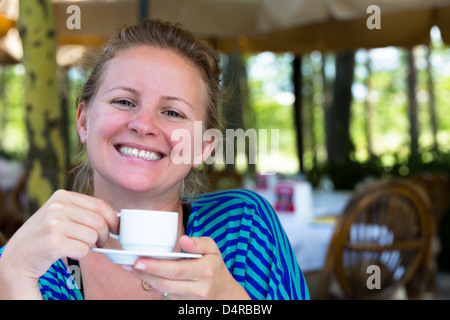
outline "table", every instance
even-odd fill
[[[314,191],[312,197],[313,219],[309,221],[305,221],[294,214],[279,213],[278,215],[281,223],[290,241],[300,266],[303,272],[309,272],[321,270],[325,264],[328,247],[334,231],[334,223],[338,215],[342,213],[351,197],[352,191],[335,191],[331,192],[319,191]]]

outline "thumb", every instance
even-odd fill
[[[188,253],[201,254],[220,254],[220,251],[217,246],[213,239],[206,237],[190,237],[183,235],[179,240],[182,250]]]

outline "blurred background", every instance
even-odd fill
[[[371,181],[392,177],[408,178],[421,173],[448,174],[450,166],[450,0],[192,0],[43,0],[0,0],[0,180],[2,196],[3,232],[6,238],[57,189],[70,187],[70,177],[66,174],[78,152],[75,124],[76,96],[85,78],[79,62],[85,50],[96,46],[126,23],[134,23],[146,17],[179,22],[208,40],[220,50],[224,72],[222,81],[224,88],[234,93],[220,107],[228,129],[267,130],[269,141],[271,129],[278,130],[278,159],[260,159],[254,164],[249,164],[248,153],[236,154],[236,163],[218,166],[211,173],[210,190],[238,187],[258,189],[259,176],[269,175],[308,182],[313,190],[351,191]],[[450,224],[444,217],[437,229],[442,241],[439,264],[441,269],[450,269]]]

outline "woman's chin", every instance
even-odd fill
[[[160,194],[167,194],[171,192],[170,190],[175,190],[174,186],[166,181],[162,184],[157,181],[138,179],[133,180],[121,181],[117,184],[126,192],[146,195],[147,194],[151,194],[155,195]]]
[[[124,191],[138,193],[144,193],[149,192],[154,189],[154,184],[149,184],[148,182],[144,182],[134,181],[136,182],[129,183],[127,182],[118,184],[120,185],[120,186]]]

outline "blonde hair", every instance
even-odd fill
[[[99,51],[89,53],[85,70],[92,70],[78,98],[78,103],[84,102],[88,108],[93,100],[102,81],[105,70],[110,60],[122,52],[135,47],[145,45],[172,50],[193,63],[200,72],[206,89],[206,113],[203,122],[203,129],[217,128],[219,124],[218,104],[221,94],[219,77],[221,73],[220,60],[218,53],[209,43],[183,28],[178,24],[174,24],[157,20],[147,19],[138,24],[124,27]],[[93,195],[93,170],[88,158],[85,156],[84,145],[80,143],[80,151],[78,159],[82,157],[80,163],[73,168],[70,173],[71,187],[73,191]],[[205,191],[206,187],[204,174],[206,170],[199,170],[192,168],[182,183],[180,190],[180,199],[186,198]]]

